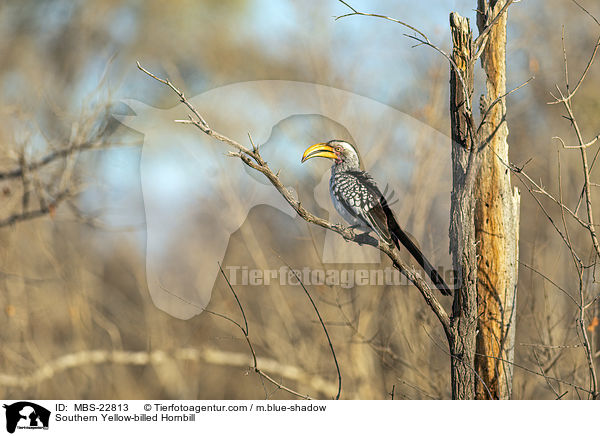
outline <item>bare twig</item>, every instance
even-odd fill
[[[573,2],[574,3],[588,15],[591,19],[595,21],[595,23],[599,25],[600,27],[600,21],[594,16],[585,8],[578,2],[576,0],[572,0]]]
[[[517,368],[521,369],[529,373],[543,377],[545,375],[541,373],[526,367],[524,365],[518,364],[496,356],[482,355],[485,357],[502,361],[509,363]],[[588,389],[587,389],[568,381],[547,375],[544,377],[549,380],[556,381],[568,385],[577,389],[578,390],[591,394],[592,392]],[[476,353],[479,355],[481,353]]]
[[[518,344],[521,346],[538,347],[538,348],[551,349],[561,349],[578,348],[582,346],[581,344],[563,345],[551,345],[543,344],[523,343]]]
[[[556,97],[554,101],[547,103],[551,105],[563,103],[572,99],[579,89],[584,80],[588,73],[595,59],[598,49],[600,46],[600,36],[595,44],[595,45],[591,56],[581,76],[573,90],[565,96],[566,95],[561,95],[561,97],[557,99]]]
[[[547,384],[550,388],[557,398],[560,398],[560,395],[556,390],[552,384],[551,381],[546,374],[544,369],[535,350],[536,349],[532,350],[542,376],[545,380]]]
[[[18,222],[30,220],[53,213],[60,203],[72,195],[70,190],[67,189],[55,195],[53,201],[44,205],[41,205],[38,209],[25,211],[20,213],[16,213],[11,215],[6,218],[0,220],[0,228],[12,225]]]
[[[101,141],[87,141],[78,144],[74,144],[68,147],[58,149],[49,153],[39,160],[33,162],[25,163],[17,168],[4,172],[0,172],[0,181],[18,178],[22,178],[26,174],[37,170],[57,160],[79,152],[97,148],[104,145]]]
[[[543,187],[537,183],[526,173],[522,169],[517,167],[513,164],[508,165],[512,171],[529,191],[533,195],[536,193],[545,196],[566,212],[584,228],[588,230],[589,224],[581,219],[576,212],[572,210],[562,202],[556,198]]]
[[[524,87],[530,83],[530,82],[536,78],[533,76],[526,81],[520,85],[513,89],[500,96],[490,103],[485,112],[482,116],[480,123],[477,129],[477,133],[479,133],[484,124],[487,117],[490,114],[491,110],[495,105],[514,92]]]
[[[259,359],[249,335],[249,329],[245,312],[237,295],[229,280],[219,264],[219,269],[235,299],[243,319],[244,326],[229,316],[213,311],[189,301],[174,293],[162,285],[161,287],[163,291],[187,304],[198,308],[208,313],[231,323],[240,329],[245,339],[250,351],[252,359],[252,364],[251,369],[258,374],[261,381],[264,378],[278,388],[298,397],[305,399],[313,399],[307,395],[298,392],[278,382],[262,370],[259,366]]]
[[[354,16],[358,15],[363,16],[380,18],[397,23],[416,32],[421,37],[413,36],[415,35],[404,34],[405,37],[412,39],[418,42],[417,46],[420,45],[424,45],[433,49],[446,58],[456,72],[458,77],[461,82],[466,94],[467,90],[466,83],[460,69],[452,59],[451,56],[438,46],[432,43],[425,33],[419,30],[415,27],[395,18],[383,15],[377,14],[359,12],[345,1],[341,0],[338,0],[353,12],[335,17],[336,20],[346,17]],[[470,100],[465,93],[465,98],[464,103],[469,111],[471,110],[470,105]]]
[[[244,353],[230,352],[207,346],[200,348],[182,348],[175,350],[136,351],[126,350],[88,350],[67,354],[50,361],[30,374],[0,374],[0,386],[9,387],[14,387],[24,390],[37,386],[44,382],[52,379],[59,373],[84,366],[109,364],[141,366],[152,365],[158,365],[173,360],[200,362],[212,365],[242,368],[247,368],[248,362],[248,356]],[[303,369],[289,365],[284,365],[272,359],[258,357],[258,361],[263,377],[284,391],[285,387],[264,373],[265,371],[310,387],[324,396],[329,397],[336,392],[337,386],[318,376],[306,373]],[[301,398],[311,399],[307,396],[291,392]]]
[[[289,269],[294,275],[300,284],[308,298],[312,306],[315,311],[321,325],[326,336],[333,358],[336,369],[338,381],[338,389],[335,398],[337,400],[340,398],[342,386],[342,380],[340,368],[332,342],[325,324],[317,307],[312,297],[302,281],[294,269],[293,269],[286,263]]]
[[[557,284],[551,279],[548,276],[541,272],[537,269],[519,260],[519,264],[534,272],[542,277],[542,278],[550,283],[562,292],[573,301],[574,304],[578,306],[577,302],[571,294],[566,290]]]
[[[578,145],[566,145],[562,138],[556,136],[551,139],[556,139],[560,141],[563,148],[566,149],[576,149],[587,148],[593,145],[599,138],[600,140],[600,134],[599,134],[591,140],[584,144]]]
[[[343,4],[349,8],[353,12],[342,15],[336,17],[335,20],[337,20],[346,17],[357,15],[373,17],[381,18],[387,20],[397,23],[412,30],[421,36],[426,41],[429,43],[429,40],[425,34],[420,31],[416,28],[404,22],[397,19],[391,17],[378,14],[366,13],[360,12],[351,6],[346,2],[342,0],[338,0]]]
[[[208,310],[208,312],[228,320],[236,325],[243,333],[252,355],[253,361],[253,370],[261,377],[263,377],[280,389],[304,399],[311,399],[306,395],[302,394],[276,381],[259,368],[257,356],[249,336],[248,324],[244,309],[234,289],[219,263],[219,269],[235,299],[244,321],[244,328],[237,322],[226,316]]]

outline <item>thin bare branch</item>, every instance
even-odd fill
[[[338,361],[329,333],[318,309],[312,297],[302,281],[295,270],[291,268],[288,263],[284,261],[290,270],[294,275],[300,284],[308,298],[312,306],[316,313],[320,323],[326,336],[333,358],[336,369],[338,381],[338,389],[335,398],[337,400],[340,398],[342,386],[342,380],[341,373]]]
[[[585,8],[578,2],[576,0],[572,0],[573,2],[574,3],[581,9],[593,20],[600,26],[600,21]]]
[[[584,181],[585,203],[587,212],[588,224],[587,228],[591,238],[597,256],[600,257],[600,243],[596,232],[593,214],[592,201],[591,194],[589,169],[587,157],[587,150],[583,146],[585,143],[571,106],[571,99],[565,99],[561,91],[562,102],[564,107],[567,112],[573,128],[576,134],[578,142],[580,146],[580,151]]]
[[[485,355],[484,357],[486,357],[502,361],[509,363],[517,368],[521,369],[529,373],[543,377],[544,377],[544,374],[531,369],[523,365],[508,361],[504,359],[494,356]],[[547,379],[559,382],[570,386],[582,391],[591,394],[592,392],[588,389],[584,388],[571,382],[566,381],[566,380],[546,375]]]
[[[482,117],[479,125],[477,129],[477,133],[479,133],[484,124],[487,117],[490,113],[493,107],[509,95],[518,90],[524,87],[530,83],[530,82],[536,78],[533,76],[526,81],[520,85],[513,89],[500,96],[490,103]]]
[[[167,79],[163,79],[158,77],[141,66],[140,62],[138,61],[136,62],[138,69],[139,69],[154,79],[166,85],[171,88],[174,92],[178,94],[181,102],[185,104],[196,117],[199,124],[205,129],[209,129],[207,124],[203,118],[199,113],[188,101],[185,97],[183,93],[178,89]]]
[[[228,287],[234,296],[243,318],[244,322],[244,327],[239,322],[228,316],[208,309],[185,299],[161,285],[163,291],[187,304],[200,309],[205,312],[227,321],[239,328],[243,334],[251,354],[253,362],[251,368],[259,375],[262,383],[262,378],[267,380],[278,388],[298,397],[305,399],[313,399],[307,395],[298,392],[276,381],[259,367],[259,359],[249,335],[247,320],[243,307],[235,291],[221,267],[221,265],[219,265],[220,272],[226,280]]]
[[[579,89],[581,85],[586,77],[594,61],[599,47],[600,49],[600,36],[594,45],[593,51],[583,72],[574,89],[569,93],[567,87],[567,96],[561,95],[560,98],[555,97],[555,100],[546,104],[552,105],[556,104],[563,103],[572,99]]]
[[[550,283],[566,295],[578,307],[578,303],[570,293],[566,290],[557,284],[551,279],[548,276],[541,272],[537,269],[519,260],[519,264],[542,277],[542,278]]]
[[[560,398],[561,396],[554,387],[551,382],[551,381],[546,374],[542,364],[537,354],[535,349],[533,350],[532,351],[537,363],[540,370],[540,372],[546,383],[550,388],[557,398]]]
[[[30,389],[52,379],[59,373],[84,366],[109,364],[141,366],[152,365],[159,365],[170,360],[200,362],[212,365],[240,368],[248,368],[248,354],[225,351],[204,345],[201,349],[191,348],[182,348],[174,350],[137,351],[125,350],[88,350],[67,354],[49,362],[29,374],[0,374],[0,386],[15,387],[24,390]],[[265,373],[265,371],[310,387],[325,397],[329,397],[335,393],[336,386],[320,377],[306,372],[302,369],[294,366],[282,364],[272,359],[264,358],[259,358],[258,363],[263,370],[260,375],[277,387],[303,399],[311,399],[311,397],[296,392],[284,386]]]
[[[553,345],[541,344],[523,343],[518,344],[521,346],[535,347],[547,349],[563,349],[578,348],[582,346],[581,344],[563,345]]]
[[[397,23],[416,32],[420,37],[408,34],[404,34],[405,37],[412,39],[419,43],[415,46],[424,45],[430,47],[446,58],[456,72],[462,84],[465,91],[467,90],[466,83],[460,70],[449,54],[446,53],[443,49],[432,43],[425,33],[417,29],[417,28],[402,21],[391,17],[377,14],[365,13],[358,11],[343,0],[337,0],[349,8],[353,12],[335,17],[336,20],[346,17],[358,15],[361,16],[366,16],[380,18]],[[470,105],[471,105],[470,100],[466,94],[464,103],[469,111],[471,110]]]
[[[551,139],[556,139],[560,141],[563,148],[566,149],[576,149],[587,148],[591,146],[596,143],[599,138],[600,140],[600,134],[599,134],[591,140],[586,143],[579,145],[566,145],[564,141],[561,137],[556,136]]]
[[[47,155],[36,161],[26,163],[23,161],[23,165],[19,165],[19,167],[5,172],[0,172],[0,181],[9,179],[22,178],[26,174],[37,170],[51,163],[76,153],[100,147],[104,145],[101,141],[87,141],[82,143],[74,144],[68,147],[58,149],[47,154]]]
[[[53,214],[56,209],[65,199],[69,198],[72,194],[69,189],[65,189],[65,190],[55,195],[52,202],[42,205],[37,209],[29,210],[19,213],[15,213],[1,220],[0,221],[0,228],[12,225],[22,221],[26,221],[41,217],[49,214]]]
[[[352,12],[350,13],[338,16],[334,19],[337,20],[346,17],[357,15],[374,17],[383,19],[388,20],[401,25],[412,30],[418,34],[423,38],[429,43],[429,40],[425,34],[414,27],[400,20],[391,17],[378,14],[366,13],[360,12],[351,6],[346,2],[342,0],[337,0],[341,3],[348,7]]]

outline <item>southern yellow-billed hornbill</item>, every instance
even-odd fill
[[[303,154],[302,162],[314,157],[322,157],[332,159],[334,163],[331,169],[330,192],[335,209],[352,227],[367,232],[374,231],[382,241],[389,244],[393,243],[400,250],[400,243],[405,247],[424,270],[438,289],[445,295],[450,295],[451,291],[437,271],[425,257],[420,250],[399,226],[385,198],[370,175],[361,169],[360,158],[354,146],[347,142],[339,140],[332,140],[326,143],[318,143],[308,148]]]

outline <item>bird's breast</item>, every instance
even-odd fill
[[[363,231],[370,231],[369,227],[360,216],[361,209],[365,207],[368,200],[364,195],[368,196],[368,192],[361,193],[360,187],[355,179],[350,175],[342,173],[333,173],[330,182],[330,193],[334,207],[339,214],[352,226],[356,226]]]

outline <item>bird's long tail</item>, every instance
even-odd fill
[[[452,293],[445,281],[412,240],[399,226],[392,212],[384,198],[382,196],[382,205],[387,217],[388,225],[392,239],[396,247],[400,249],[400,244],[402,244],[419,264],[430,278],[438,290],[444,295],[451,295]]]

